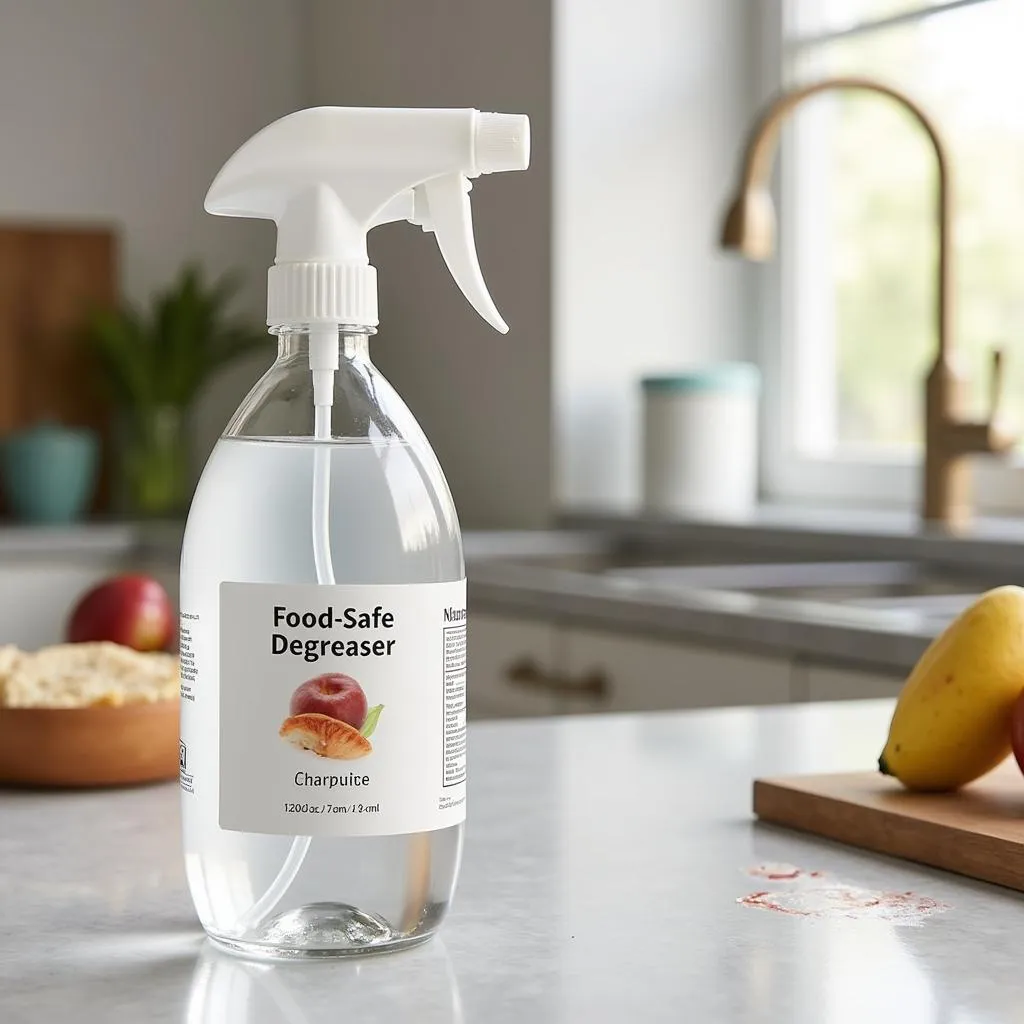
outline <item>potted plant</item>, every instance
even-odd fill
[[[154,295],[150,308],[144,311],[128,304],[94,313],[87,326],[87,341],[94,350],[116,411],[119,488],[130,513],[151,517],[168,517],[183,513],[189,497],[190,476],[187,414],[202,385],[221,367],[268,340],[265,332],[229,315],[227,309],[241,282],[235,274],[226,274],[208,284],[199,266],[187,265],[167,289]]]

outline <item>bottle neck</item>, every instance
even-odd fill
[[[278,336],[278,359],[289,359],[299,357],[309,360],[311,335],[320,334],[317,344],[322,344],[323,328],[304,324],[291,324],[270,327],[270,333]],[[369,338],[377,332],[373,326],[353,325],[339,325],[336,330],[337,348],[339,359],[346,362],[369,362]]]
[[[405,438],[426,444],[417,424],[402,401],[370,360],[369,337],[376,332],[370,325],[324,325],[288,321],[271,328],[279,343],[279,356],[249,392],[226,429],[225,436],[273,439],[300,438],[390,439]]]

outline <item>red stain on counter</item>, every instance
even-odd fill
[[[948,905],[930,897],[910,892],[877,891],[864,889],[839,882],[822,883],[826,873],[819,871],[808,871],[787,863],[764,863],[745,870],[748,876],[785,884],[785,888],[776,891],[760,890],[739,898],[737,902],[743,906],[806,918],[831,918],[880,920],[897,925],[920,926],[926,918],[950,909]]]
[[[917,926],[930,916],[950,909],[948,905],[929,897],[910,892],[892,892],[868,890],[845,886],[827,886],[776,891],[759,891],[740,898],[737,902],[748,907],[808,918],[833,918],[882,920],[896,925]]]
[[[823,872],[817,871],[809,872],[787,863],[765,863],[747,869],[746,873],[751,877],[760,878],[771,881],[792,881],[802,878],[819,878],[823,876]]]

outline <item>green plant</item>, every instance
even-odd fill
[[[227,273],[208,285],[199,266],[187,265],[170,287],[154,296],[151,309],[145,312],[131,305],[97,311],[88,324],[88,338],[96,352],[115,404],[126,410],[154,410],[160,407],[187,408],[205,381],[219,368],[267,341],[267,332],[228,315],[227,309],[241,282],[236,274]]]
[[[229,314],[228,308],[241,282],[236,274],[226,274],[208,284],[199,266],[187,265],[168,288],[156,294],[149,309],[143,310],[130,304],[95,312],[87,323],[86,340],[96,355],[103,383],[116,410],[119,435],[118,466],[127,511],[153,516],[175,515],[183,511],[188,496],[189,472],[185,414],[204,383],[221,367],[268,341],[266,332]]]

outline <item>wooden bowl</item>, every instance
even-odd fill
[[[178,737],[179,701],[165,700],[159,702],[77,708],[0,708],[0,783],[52,787],[94,787],[133,784],[175,778],[178,773]]]

